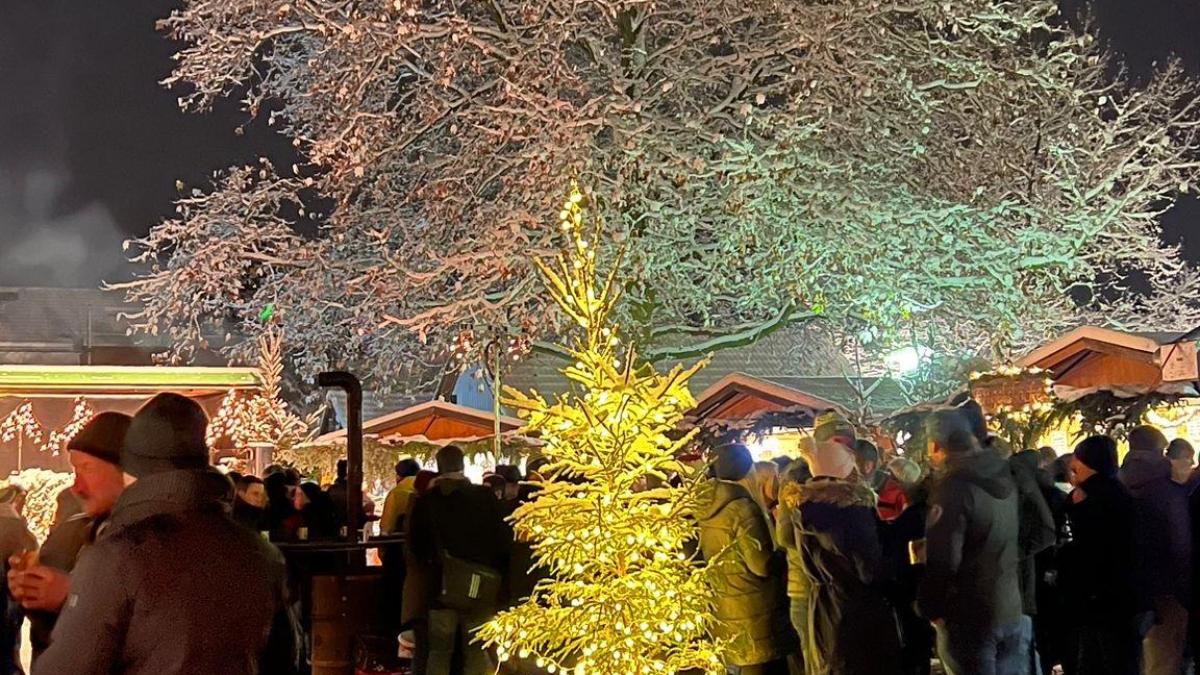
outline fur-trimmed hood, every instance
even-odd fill
[[[857,481],[818,478],[802,484],[794,483],[787,483],[780,494],[780,501],[790,508],[797,508],[807,503],[822,503],[845,507],[856,506],[875,508],[877,499],[876,494],[867,486]]]

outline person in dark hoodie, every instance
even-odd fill
[[[886,597],[886,581],[874,493],[855,475],[854,428],[837,413],[826,413],[819,417],[814,431],[815,447],[806,457],[813,479],[803,484],[789,483],[781,494],[781,503],[790,515],[803,569],[810,582],[809,599],[809,634],[805,664],[808,675],[884,675],[900,673],[900,644],[896,616]]]
[[[1066,675],[1137,675],[1139,671],[1140,636],[1134,622],[1139,609],[1134,558],[1135,526],[1133,498],[1117,477],[1117,446],[1110,437],[1092,436],[1077,444],[1071,460],[1075,486],[1066,509],[1072,536],[1062,545],[1057,557],[1067,636],[1062,663]]]
[[[196,401],[174,394],[159,394],[143,406],[131,421],[120,459],[129,486],[120,497],[106,527],[73,572],[71,592],[53,633],[52,641],[35,666],[34,675],[147,675],[296,673],[299,665],[293,624],[287,612],[285,571],[282,556],[259,536],[231,520],[220,501],[230,488],[226,478],[210,466],[205,438],[208,418]]]
[[[440,449],[436,456],[438,476],[427,493],[416,499],[407,526],[410,570],[417,569],[417,577],[425,581],[421,588],[420,615],[416,617],[417,650],[414,671],[431,675],[450,675],[452,662],[461,663],[461,675],[480,675],[497,672],[491,655],[473,640],[472,631],[487,621],[503,606],[502,588],[510,556],[511,530],[504,524],[501,504],[489,489],[471,483],[464,475],[464,457],[461,448],[451,445]],[[467,567],[499,581],[482,590],[469,607],[447,602],[443,589],[456,586],[451,576]]]
[[[1022,613],[1018,569],[1018,494],[1008,465],[991,449],[981,448],[965,416],[957,409],[935,411],[926,420],[929,459],[941,474],[933,488],[926,531],[926,571],[918,590],[918,610],[936,626],[938,653],[948,675],[1017,675],[1029,672],[1028,638],[1031,629]]]
[[[796,638],[788,622],[786,595],[783,586],[782,565],[776,566],[775,549],[768,520],[747,489],[739,483],[754,467],[753,459],[746,446],[735,444],[718,449],[712,469],[715,478],[705,485],[695,511],[699,527],[700,550],[706,560],[716,561],[712,582],[715,623],[714,637],[727,642],[726,663],[746,675],[787,674],[787,659],[797,648]]]
[[[1130,450],[1119,472],[1119,477],[1133,496],[1139,584],[1154,611],[1154,622],[1143,640],[1143,666],[1145,675],[1177,675],[1182,667],[1186,642],[1190,597],[1192,552],[1191,529],[1186,489],[1172,481],[1171,465],[1164,453],[1168,444],[1164,435],[1155,427],[1145,425],[1133,428],[1128,437]]]
[[[1030,657],[1033,671],[1040,670],[1034,641],[1034,618],[1037,613],[1037,586],[1036,555],[1056,544],[1056,531],[1052,513],[1043,494],[1038,475],[1040,458],[1036,451],[1014,453],[1012,447],[1002,439],[989,434],[983,410],[977,402],[972,399],[965,402],[960,408],[981,447],[992,449],[1000,458],[1008,463],[1018,494],[1018,532],[1019,580],[1023,614],[1029,619],[1023,623],[1024,630],[1023,639],[1027,644],[1025,651]]]

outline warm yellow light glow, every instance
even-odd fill
[[[699,476],[675,458],[692,438],[671,439],[679,419],[695,404],[686,383],[699,367],[660,374],[638,363],[632,350],[621,352],[612,316],[620,290],[612,275],[598,275],[590,241],[600,241],[598,231],[584,240],[584,196],[575,188],[559,216],[573,243],[552,265],[538,264],[550,294],[577,329],[569,347],[573,363],[562,372],[576,387],[564,397],[553,401],[508,389],[509,403],[527,422],[526,430],[540,434],[548,460],[538,498],[516,510],[513,527],[518,537],[531,543],[537,564],[548,573],[527,601],[501,614],[480,629],[477,637],[504,657],[532,658],[545,671],[616,675],[694,671],[724,673],[719,647],[709,637],[711,595],[706,567],[690,559],[683,546],[696,536],[694,521],[686,517]],[[680,484],[667,483],[670,476],[680,476]]]

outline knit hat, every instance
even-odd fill
[[[189,398],[174,393],[164,393],[156,396],[144,405],[133,417],[126,435],[121,457],[121,465],[126,473],[138,477],[175,470],[203,468],[209,465],[209,453],[206,442],[207,416],[199,404]]]
[[[129,415],[115,412],[106,412],[93,416],[67,444],[67,449],[88,454],[113,465],[120,465],[122,447],[132,419]]]
[[[856,438],[856,433],[853,425],[835,410],[829,410],[816,417],[813,435],[818,446],[834,438],[842,438],[848,440],[852,446]]]
[[[713,465],[716,478],[723,480],[734,481],[741,480],[749,473],[754,464],[751,454],[746,446],[741,444],[730,444],[717,450]]]
[[[1115,442],[1111,437],[1096,435],[1081,441],[1074,450],[1074,455],[1079,461],[1099,474],[1110,477],[1115,476],[1118,470],[1117,455],[1117,447]]]
[[[827,441],[818,443],[808,458],[809,467],[814,477],[831,477],[841,479],[848,477],[856,468],[854,452],[844,445],[837,442]]]
[[[920,466],[915,462],[903,457],[897,457],[887,464],[888,470],[895,479],[905,487],[909,487],[919,482],[922,476],[922,471]]]

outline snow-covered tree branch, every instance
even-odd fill
[[[879,348],[916,334],[930,348],[1008,353],[1084,319],[1143,329],[1199,325],[1197,274],[1159,237],[1158,216],[1197,181],[1197,86],[1171,63],[1140,86],[1117,76],[1089,32],[1073,29],[1047,0],[878,1],[676,0],[424,0],[189,0],[161,26],[185,45],[167,85],[178,87],[184,107],[202,110],[219,97],[244,92],[248,112],[268,116],[306,158],[304,166],[232,168],[207,191],[182,196],[179,215],[132,244],[150,271],[121,286],[147,310],[134,321],[137,330],[167,330],[183,346],[197,341],[205,324],[233,321],[250,327],[268,302],[280,308],[288,342],[305,368],[351,362],[385,378],[454,344],[553,334],[558,323],[534,282],[530,260],[548,253],[558,195],[573,177],[586,187],[612,238],[593,245],[626,247],[628,324],[677,327],[674,345],[651,340],[665,356],[741,343],[786,317],[870,329]]]

